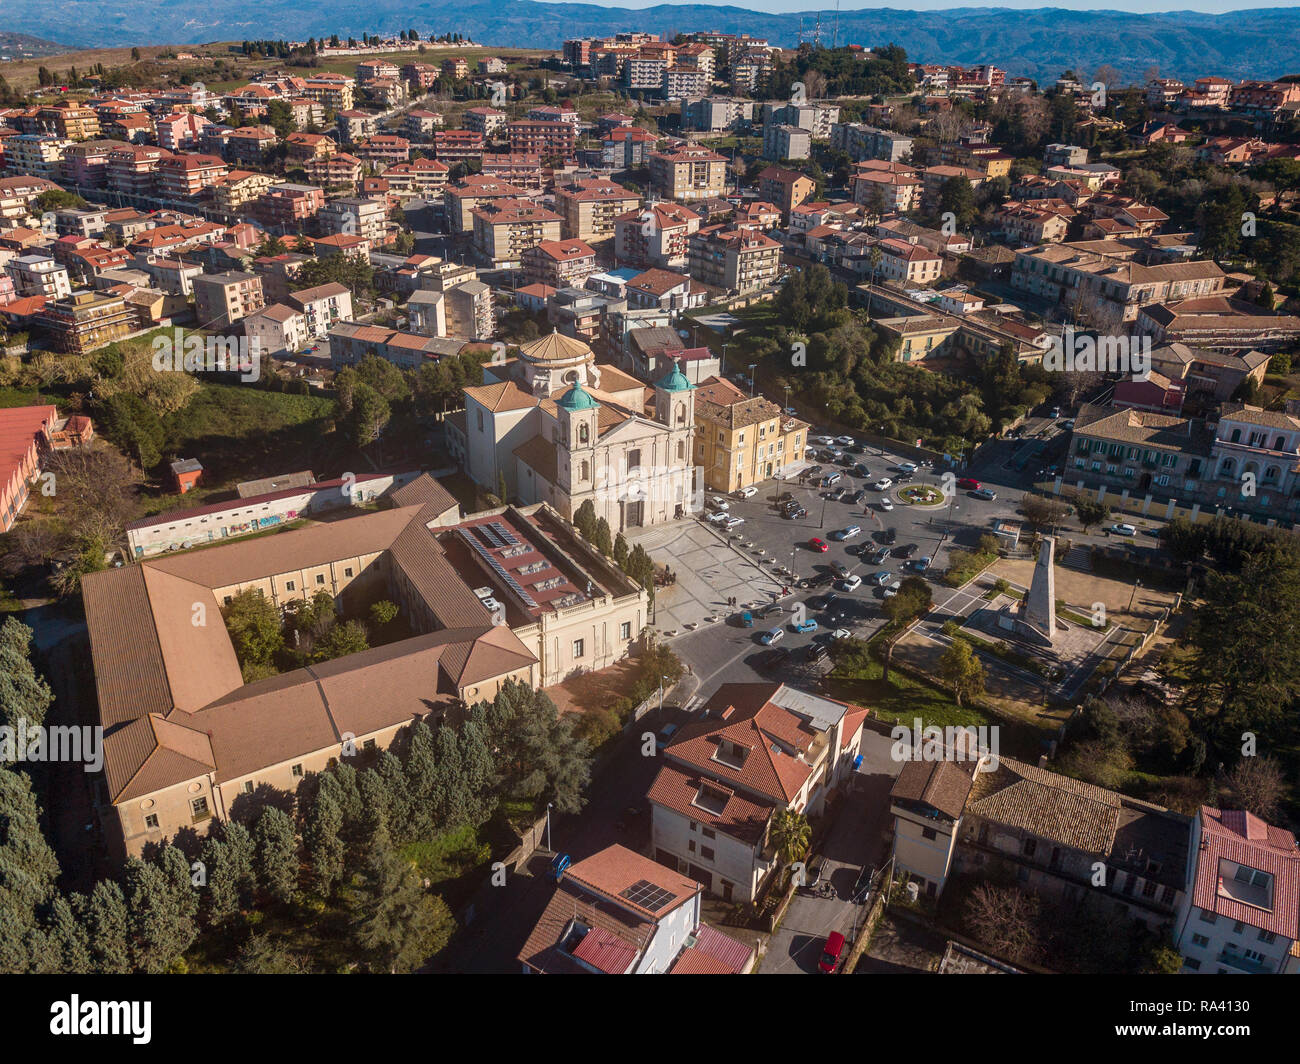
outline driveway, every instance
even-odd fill
[[[841,802],[834,822],[819,852],[826,858],[826,873],[834,889],[834,897],[824,898],[805,891],[797,892],[776,932],[770,937],[759,974],[817,974],[817,965],[825,939],[834,930],[849,936],[861,909],[852,899],[865,865],[868,872],[885,862],[887,855],[884,833],[889,824],[889,792],[902,766],[890,757],[891,742],[888,737],[867,729],[864,733],[862,748],[863,763],[858,770],[853,791]]]

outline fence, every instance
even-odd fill
[[[850,937],[853,944],[841,969],[840,973],[852,973],[862,955],[869,946],[874,931],[885,910],[894,868],[894,859],[892,855],[886,865],[874,873],[867,885],[861,906],[855,914],[854,927]]]

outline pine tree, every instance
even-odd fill
[[[160,869],[137,858],[130,858],[126,866],[126,889],[128,920],[128,936],[132,965],[136,971],[151,974],[163,973],[172,969],[192,943],[196,934],[195,922],[185,916],[177,902],[167,878]]]
[[[92,970],[95,974],[122,975],[132,971],[128,938],[128,915],[123,891],[117,883],[110,880],[102,880],[97,882],[89,898],[74,894],[71,900],[73,908],[86,929],[91,954]]]
[[[222,833],[222,840],[228,850],[232,876],[236,888],[239,906],[243,908],[251,907],[253,895],[256,886],[255,865],[255,847],[251,834],[243,824],[231,821],[225,824]]]
[[[319,793],[308,814],[304,832],[304,838],[313,889],[322,896],[328,897],[343,875],[344,850],[342,837],[343,817],[337,801],[328,793]]]
[[[200,861],[204,867],[205,885],[202,889],[203,907],[203,921],[206,927],[215,928],[223,926],[234,917],[239,908],[239,889],[234,857],[230,847],[217,837],[208,837],[200,850]]]
[[[404,768],[410,805],[409,821],[413,835],[419,837],[431,834],[434,826],[432,802],[437,765],[434,753],[434,735],[426,722],[422,720],[413,725]]]
[[[267,935],[254,933],[242,947],[234,966],[234,972],[242,974],[275,975],[307,974],[311,969],[303,957],[289,952]]]
[[[40,828],[40,810],[27,775],[0,766],[0,972],[23,973],[36,966],[40,934],[40,914],[55,897],[55,883],[59,873],[58,863]]]
[[[466,796],[467,788],[461,756],[455,731],[447,726],[440,726],[436,732],[434,741],[435,767],[431,797],[431,812],[434,830],[439,833],[462,827],[468,821]]]
[[[389,829],[394,841],[400,843],[408,841],[412,838],[409,822],[411,806],[410,797],[405,790],[405,778],[402,763],[392,752],[385,750],[380,755],[374,770],[384,786],[385,798],[385,810]]]
[[[350,929],[356,951],[363,956],[370,972],[412,972],[445,946],[454,928],[454,921],[443,900],[427,894],[411,865],[399,856],[386,833],[382,831],[371,840],[362,871],[349,897]]]
[[[0,726],[17,728],[20,720],[24,720],[29,729],[43,725],[48,710],[53,701],[53,694],[48,684],[34,669],[30,656],[32,629],[10,615],[0,627]]]
[[[181,913],[191,920],[197,918],[199,897],[192,881],[192,870],[190,862],[183,852],[176,845],[168,844],[163,849],[157,860],[157,864],[165,874],[177,906]]]
[[[51,910],[48,938],[52,965],[57,971],[68,974],[91,974],[93,965],[87,931],[68,900],[60,896],[55,898]]]
[[[272,806],[263,811],[254,828],[256,882],[264,895],[282,903],[291,901],[297,888],[299,866],[298,849],[292,823],[286,814]]]

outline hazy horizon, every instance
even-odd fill
[[[1241,11],[1300,8],[1300,0],[1274,0],[1270,2],[1231,2],[1227,0],[1188,0],[1172,3],[1167,0],[1131,0],[1121,5],[1112,0],[1002,0],[993,3],[986,0],[878,0],[844,0],[839,11],[886,9],[898,11],[929,11],[959,9],[1010,9],[1025,11],[1059,8],[1077,11],[1104,11],[1141,14],[1175,13],[1185,11],[1213,14],[1222,14]],[[801,3],[796,0],[540,0],[551,3],[586,3],[596,7],[637,9],[659,6],[680,6],[695,5],[739,8],[775,13],[791,14],[835,11],[835,3]]]

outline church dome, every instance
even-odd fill
[[[557,406],[570,411],[582,411],[597,408],[599,404],[580,384],[574,384],[557,402]]]

